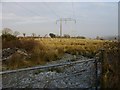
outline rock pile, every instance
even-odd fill
[[[27,57],[29,56],[25,50],[16,48],[5,48],[7,49],[3,49],[2,52],[2,61],[10,59],[12,56],[13,55],[16,53],[23,55]]]

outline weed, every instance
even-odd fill
[[[51,68],[47,70],[53,72],[62,73],[63,72],[63,68]]]

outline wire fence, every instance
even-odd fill
[[[16,74],[20,72],[25,72],[37,70],[40,70],[53,68],[68,67],[68,66],[77,64],[84,63],[92,61],[94,62],[95,70],[95,86],[96,90],[97,90],[99,85],[98,80],[99,82],[98,77],[98,66],[99,58],[95,57],[95,58],[84,60],[83,60],[74,61],[72,62],[73,61],[69,62],[57,64],[48,65],[44,66],[40,66],[25,68],[21,69],[13,70],[4,71],[0,72],[0,75],[5,75]],[[44,84],[44,88],[47,88],[51,82],[55,80],[62,79],[70,77],[79,75],[80,77],[81,73],[82,72],[86,70],[82,69],[81,70],[68,73],[66,76],[61,76],[53,78],[50,78],[47,82],[43,82]],[[77,85],[76,83],[75,85],[71,85],[73,86]],[[78,85],[80,85],[79,82]]]
[[[0,72],[0,74],[7,74],[19,72],[33,70],[40,69],[44,69],[48,68],[57,67],[68,65],[72,65],[78,63],[82,63],[92,61],[96,60],[94,59],[87,59],[89,60],[84,60],[72,62],[70,62],[59,64],[51,65],[43,66],[39,66],[27,68],[19,69],[15,70],[11,70]]]

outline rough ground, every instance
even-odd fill
[[[95,87],[95,72],[94,61],[90,61],[90,62],[81,63],[72,65],[68,65],[63,67],[55,68],[46,69],[38,70],[25,71],[14,73],[8,74],[4,74],[2,77],[2,82],[3,88],[7,88],[11,87],[16,88],[68,88],[66,87],[73,88],[85,88],[94,89]],[[65,54],[65,55],[62,59],[58,61],[54,61],[50,63],[47,63],[47,65],[62,63],[78,60],[86,60],[88,59],[84,57],[79,55],[77,56],[72,55],[68,54]]]

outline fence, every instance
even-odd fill
[[[60,64],[49,65],[45,66],[39,66],[27,68],[15,70],[11,70],[0,72],[0,75],[12,74],[13,73],[21,72],[25,71],[26,73],[26,71],[35,70],[45,69],[52,68],[61,67],[71,65],[75,65],[75,64],[87,62],[94,61],[95,69],[95,80],[96,78],[95,83],[95,89],[97,90],[99,85],[98,74],[98,62],[101,62],[101,67],[102,71],[101,75],[104,75],[105,73],[105,69],[104,64],[105,66],[105,61],[104,56],[105,58],[104,54],[105,56],[105,50],[100,50],[101,54],[100,54],[99,58],[96,58],[96,57],[92,59],[84,60],[77,61],[64,63]],[[45,84],[44,88],[46,88],[49,83],[54,80],[62,78],[61,79],[63,78],[70,77],[72,76],[70,75],[66,75],[68,76],[53,78],[51,79]],[[103,85],[105,85],[104,81],[105,83],[104,78],[101,78],[101,86],[99,87],[106,87]],[[72,75],[80,75],[80,71],[81,72],[85,70],[81,70],[77,72],[73,72]]]
[[[96,59],[87,59],[89,60],[85,60],[79,61],[71,62],[60,64],[51,65],[45,66],[39,66],[27,68],[15,70],[11,70],[0,72],[0,74],[7,74],[14,73],[18,72],[31,70],[42,69],[56,67],[60,67],[61,66],[73,64],[80,63],[87,62],[95,60]]]

